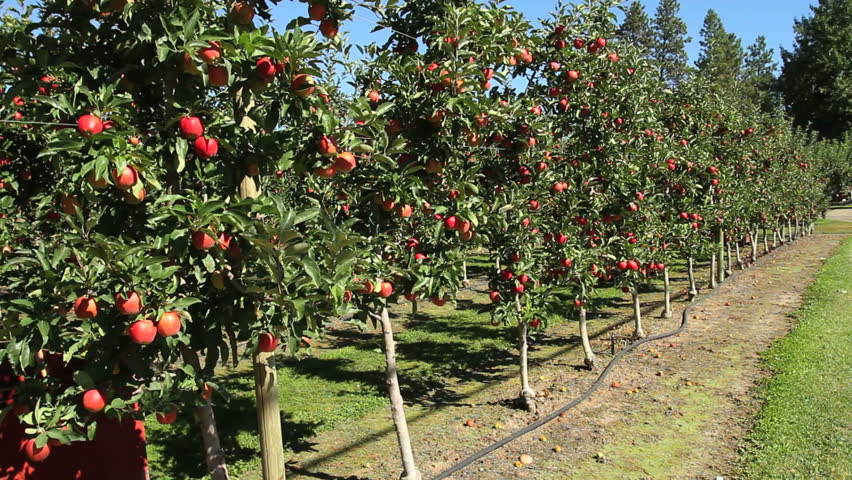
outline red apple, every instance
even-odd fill
[[[119,293],[115,295],[115,301],[116,307],[119,313],[125,315],[138,315],[142,310],[142,306],[139,294],[135,291],[130,291],[125,298],[124,294]]]
[[[79,133],[85,137],[90,137],[98,134],[103,131],[103,123],[99,117],[89,114],[79,117],[77,124]]]
[[[217,139],[202,137],[200,136],[194,140],[194,148],[197,156],[202,159],[208,159],[216,155],[219,147]]]
[[[181,317],[178,312],[171,311],[163,313],[157,323],[156,328],[158,334],[163,337],[173,336],[180,332],[182,324]]]
[[[194,248],[201,250],[207,250],[211,248],[216,244],[216,240],[212,237],[205,231],[194,231],[191,235],[191,243]]]
[[[258,337],[258,350],[262,352],[272,352],[276,349],[279,342],[277,337],[271,333],[265,332],[267,333],[261,333]]]
[[[88,296],[81,296],[76,299],[74,303],[74,311],[77,317],[81,319],[86,319],[95,318],[98,314],[98,307],[95,299]]]
[[[130,337],[133,342],[139,344],[149,344],[153,342],[157,333],[157,328],[151,320],[146,319],[142,320],[136,321],[130,325],[129,332]]]
[[[83,407],[88,411],[92,413],[95,413],[103,410],[106,405],[106,400],[102,392],[96,389],[91,389],[84,392],[82,400]]]
[[[204,128],[200,118],[195,116],[188,116],[181,118],[179,125],[181,135],[185,138],[193,140],[203,134]]]

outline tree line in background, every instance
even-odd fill
[[[763,35],[757,36],[754,43],[743,49],[742,41],[734,34],[726,31],[720,17],[713,9],[708,10],[700,35],[701,53],[694,66],[689,65],[685,45],[691,41],[685,24],[678,15],[680,4],[678,0],[660,0],[654,17],[650,18],[641,2],[633,1],[625,11],[625,17],[618,30],[618,36],[645,49],[649,58],[659,67],[662,80],[674,86],[691,76],[704,76],[723,88],[735,89],[766,112],[782,108],[791,116],[796,126],[816,130],[822,138],[844,139],[852,125],[852,89],[846,78],[852,70],[852,64],[845,53],[851,45],[848,36],[848,26],[852,20],[852,3],[848,0],[820,0],[813,6],[811,16],[795,20],[795,44],[792,50],[781,49],[782,62],[781,69],[773,59],[773,49],[769,48]]]
[[[520,406],[535,411],[537,395],[528,378],[527,351],[529,335],[559,321],[577,320],[588,369],[598,368],[584,323],[596,288],[616,285],[633,299],[635,337],[645,336],[640,293],[649,282],[662,281],[668,298],[669,268],[676,259],[686,262],[693,298],[701,288],[692,268],[696,260],[713,260],[712,285],[755,260],[760,250],[807,233],[826,209],[826,189],[849,184],[848,143],[792,126],[773,90],[771,54],[759,41],[746,54],[714,13],[709,15],[702,32],[704,50],[694,70],[687,66],[677,1],[663,1],[653,22],[633,3],[621,28],[616,23],[616,1],[591,0],[573,6],[559,4],[539,28],[510,7],[464,0],[367,1],[391,35],[386,45],[360,45],[365,59],[352,63],[340,27],[353,14],[353,5],[341,0],[305,2],[305,15],[281,30],[272,27],[268,1],[168,0],[168,9],[157,2],[118,0],[42,0],[7,13],[0,28],[0,83],[4,87],[0,125],[0,238],[4,260],[0,267],[1,357],[12,381],[3,389],[4,415],[13,414],[28,427],[27,456],[44,461],[52,448],[93,437],[99,418],[153,414],[166,425],[180,415],[193,415],[201,428],[208,470],[217,479],[228,478],[211,405],[229,398],[216,382],[216,368],[249,357],[255,367],[264,477],[284,475],[273,354],[303,355],[334,318],[383,332],[387,383],[406,480],[419,479],[400,393],[389,304],[396,301],[452,303],[465,281],[465,258],[483,251],[494,265],[487,277],[493,322],[516,329],[519,344]],[[353,82],[354,95],[339,87],[344,79]]]

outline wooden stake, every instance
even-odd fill
[[[275,365],[273,352],[263,352],[257,351],[253,358],[255,382],[256,405],[261,449],[260,455],[264,480],[284,480],[286,475],[281,422],[277,385],[277,372]]]

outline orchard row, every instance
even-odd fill
[[[767,115],[737,96],[736,88],[693,82],[671,89],[637,47],[615,37],[613,3],[594,1],[559,10],[537,27],[508,7],[455,1],[413,1],[383,5],[381,24],[392,30],[388,44],[363,46],[363,60],[348,62],[349,48],[337,29],[354,11],[341,0],[317,1],[305,6],[305,16],[282,30],[272,28],[266,2],[182,0],[166,12],[150,1],[43,1],[3,18],[0,81],[5,87],[0,128],[0,237],[4,260],[0,270],[3,346],[0,356],[20,381],[3,394],[8,408],[30,427],[35,454],[91,436],[98,416],[158,414],[164,424],[191,407],[206,412],[218,390],[213,369],[246,352],[301,354],[332,319],[343,316],[362,326],[379,321],[385,333],[394,421],[406,431],[386,305],[399,300],[451,303],[466,279],[465,258],[486,250],[496,266],[488,278],[494,321],[517,326],[521,343],[522,401],[527,408],[536,408],[525,365],[527,329],[542,329],[569,312],[578,317],[589,368],[596,367],[585,326],[586,305],[598,286],[616,284],[634,297],[636,336],[645,336],[638,305],[640,285],[661,276],[668,287],[669,265],[678,258],[692,262],[713,255],[721,279],[734,257],[743,265],[756,255],[759,233],[806,229],[825,210],[822,167],[834,161],[832,149],[818,148],[779,114]],[[417,478],[409,441],[400,441],[406,476]],[[217,472],[222,460],[210,456],[207,467]],[[353,83],[355,94],[340,85],[345,77]]]

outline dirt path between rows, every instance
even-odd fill
[[[759,362],[759,355],[771,342],[787,333],[792,325],[790,314],[799,306],[802,293],[843,237],[820,235],[804,239],[760,259],[756,265],[720,287],[720,293],[695,309],[689,329],[679,336],[646,345],[617,366],[608,380],[621,383],[621,388],[605,387],[567,415],[516,441],[453,476],[452,480],[504,480],[521,478],[538,480],[593,479],[643,480],[731,478],[735,471],[737,449],[760,402],[751,394],[755,383],[767,375]],[[536,416],[508,408],[507,401],[518,394],[518,381],[509,370],[486,387],[465,390],[465,385],[455,385],[464,400],[452,404],[406,406],[415,452],[425,480],[486,445],[535,420]],[[316,438],[317,451],[302,453],[290,460],[288,480],[396,480],[400,470],[394,434],[387,411],[375,413]],[[578,348],[566,348],[565,342],[557,348],[543,346],[533,353],[532,373],[545,414],[572,400],[593,382],[595,375],[574,368],[583,357]],[[649,319],[646,329],[651,334],[673,330],[680,321],[678,309],[673,320]],[[595,341],[594,348],[600,352],[609,349],[608,329],[598,329],[607,332]],[[533,463],[522,467],[514,466],[520,454],[530,454]],[[630,330],[625,324],[613,330],[624,337]],[[476,421],[476,427],[463,426],[467,418]]]

